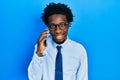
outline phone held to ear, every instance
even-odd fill
[[[44,30],[48,30],[47,34],[48,35],[43,38],[49,38],[50,32],[49,34],[49,29],[47,28]],[[46,39],[45,44],[47,44],[47,40]]]

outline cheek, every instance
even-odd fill
[[[66,30],[65,29],[64,34],[67,34],[68,32],[68,30]]]
[[[65,29],[60,32],[66,34],[67,34],[68,30],[69,29]]]
[[[63,30],[59,33],[65,35],[66,36],[68,32],[68,28],[67,30]],[[50,31],[50,34],[53,36],[57,34],[55,31]]]
[[[50,34],[53,35],[54,35],[54,31],[50,31]]]

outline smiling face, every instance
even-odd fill
[[[49,21],[49,25],[51,25],[51,29],[50,27],[49,29],[54,41],[58,44],[60,44],[64,42],[67,38],[68,31],[69,27],[69,24],[67,22],[66,16],[61,14],[53,14],[55,15],[51,15],[48,19]],[[53,30],[52,28],[52,24],[54,28]]]

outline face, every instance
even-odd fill
[[[48,18],[49,22],[49,29],[54,41],[59,44],[63,43],[67,38],[68,31],[69,27],[69,23],[67,23],[67,20],[65,15],[59,14],[56,14],[52,15]]]

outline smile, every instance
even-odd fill
[[[63,39],[63,35],[56,35],[55,38],[58,39]]]

